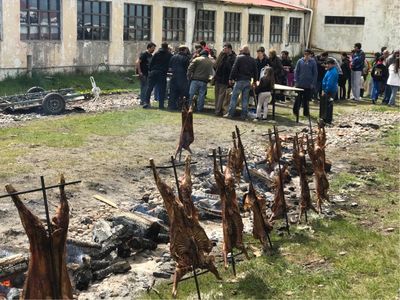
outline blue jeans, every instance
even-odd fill
[[[400,87],[399,86],[387,85],[391,90],[391,94],[388,105],[395,105],[395,101],[397,93]]]
[[[159,108],[164,108],[164,102],[166,90],[166,73],[162,72],[163,71],[154,70],[149,73],[147,89],[146,90],[144,105],[148,105],[150,104],[150,100],[151,94],[153,90],[156,86],[159,87]],[[155,97],[157,97],[156,92],[155,90]]]
[[[381,87],[381,81],[380,81],[373,79],[373,83],[371,95],[371,99],[374,101],[376,101],[377,100],[380,93]]]
[[[193,98],[195,94],[198,94],[197,107],[197,111],[201,112],[204,108],[205,97],[207,88],[207,83],[202,81],[196,80],[192,80],[190,84],[189,93],[189,105],[193,104],[192,103]]]
[[[233,117],[235,113],[236,105],[238,98],[239,94],[242,93],[242,111],[241,115],[243,118],[247,117],[248,111],[248,106],[249,94],[251,86],[250,85],[250,81],[246,80],[242,80],[236,82],[233,88],[231,99],[228,112],[231,117]]]
[[[391,86],[387,85],[386,86],[384,92],[384,100],[383,98],[382,103],[388,103],[391,97],[391,90],[392,92]]]

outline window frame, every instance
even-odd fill
[[[195,29],[195,41],[199,41],[203,40],[209,42],[215,42],[215,34],[216,16],[216,12],[215,10],[211,10],[199,9],[197,11]]]
[[[296,17],[290,17],[289,21],[289,25],[288,42],[291,43],[300,43],[301,27],[301,22],[302,18]]]
[[[283,23],[284,17],[280,16],[271,16],[270,19],[270,43],[282,43],[283,39]],[[273,20],[277,21],[278,22],[273,22]]]
[[[111,2],[107,1],[91,0],[77,0],[77,40],[104,41],[110,41],[111,25]],[[105,25],[102,25],[102,22],[105,22]],[[90,32],[86,31],[90,28]],[[85,6],[89,4],[89,7]],[[89,25],[84,25],[88,23]],[[89,21],[91,22],[84,22]]]
[[[327,25],[336,25],[355,26],[364,26],[365,24],[365,17],[357,16],[325,16],[324,19],[324,24]]]
[[[20,40],[25,41],[40,41],[44,40],[49,41],[61,41],[61,0],[20,0],[20,18],[19,22],[20,30]],[[20,22],[23,20],[23,16],[25,16],[25,22]],[[35,1],[37,7],[33,6]]]
[[[224,12],[224,22],[223,41],[226,42],[240,42],[241,38],[241,13],[233,12]]]
[[[248,35],[249,36],[248,41],[250,43],[263,43],[264,35],[264,16],[259,14],[249,14]]]
[[[162,33],[162,37],[163,41],[174,42],[186,42],[186,28],[187,8],[177,7],[173,7],[163,6],[163,18]]]
[[[152,19],[152,7],[153,6],[149,5],[130,3],[124,3],[124,22],[123,41],[151,41]],[[131,28],[131,19],[133,19],[135,24],[136,28]],[[145,19],[147,22],[147,26],[145,26]],[[133,37],[130,37],[132,33]]]

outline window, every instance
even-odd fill
[[[289,43],[299,43],[300,41],[300,32],[301,18],[290,18],[289,25]]]
[[[273,16],[271,16],[270,35],[270,42],[273,43],[281,43],[282,41],[283,21],[283,17]]]
[[[263,33],[264,29],[263,22],[263,16],[261,15],[254,15],[250,14],[249,17],[249,30],[248,28],[249,34],[249,42],[252,43],[259,43],[263,41]]]
[[[195,40],[198,41],[205,40],[203,41],[214,42],[215,40],[215,11],[202,10],[198,10],[197,15],[195,31]]]
[[[240,42],[240,29],[241,31],[240,25],[241,19],[241,15],[242,14],[238,13],[225,12],[224,19],[224,41],[231,42]]]
[[[151,6],[147,5],[128,4],[124,4],[124,40],[150,41],[151,37]]]
[[[162,38],[166,41],[180,41],[185,42],[186,24],[186,8],[180,8],[164,7],[163,16],[163,33]]]
[[[77,3],[78,4],[77,13],[78,35],[77,33],[78,40],[109,40],[110,22],[110,2],[101,1],[85,0],[78,0]]]
[[[60,40],[60,0],[20,0],[20,40]]]
[[[365,21],[365,17],[354,17],[336,16],[325,16],[325,24],[332,24],[351,25],[364,25]]]

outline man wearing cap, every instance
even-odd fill
[[[240,93],[242,94],[242,106],[241,119],[247,119],[248,109],[248,104],[249,94],[251,87],[251,82],[252,78],[254,86],[258,79],[258,75],[256,60],[250,56],[249,46],[242,46],[240,53],[236,59],[229,77],[229,82],[231,86],[235,80],[230,103],[228,113],[223,116],[229,118],[233,118],[235,113],[237,100]]]
[[[207,87],[208,80],[213,71],[213,64],[209,57],[209,51],[203,50],[197,58],[193,59],[188,68],[187,75],[190,81],[189,96],[189,105],[191,105],[195,94],[198,94],[197,112],[201,112],[204,107],[205,98]]]
[[[320,108],[319,117],[326,123],[331,124],[333,116],[333,103],[334,97],[337,93],[338,77],[338,72],[336,66],[336,62],[331,58],[326,59],[326,72],[322,82],[322,98],[320,102]]]
[[[187,79],[187,71],[190,61],[190,59],[187,53],[188,48],[184,45],[180,45],[178,49],[178,53],[173,56],[170,61],[170,69],[172,73],[172,77],[170,83],[170,95],[168,104],[168,108],[172,110],[176,110],[180,107],[182,103],[179,103],[179,99],[182,99],[184,96],[187,100],[189,97],[189,83]]]
[[[299,114],[300,107],[303,106],[303,116],[309,116],[309,102],[311,98],[313,91],[316,86],[318,73],[317,66],[315,59],[311,58],[311,52],[308,48],[304,52],[304,57],[298,60],[294,71],[295,75],[295,86],[304,90],[304,91],[297,96],[293,108],[293,113],[297,115]]]

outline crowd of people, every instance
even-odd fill
[[[385,46],[376,54],[372,62],[367,59],[360,43],[356,43],[350,55],[343,51],[339,60],[325,52],[317,55],[310,49],[304,50],[303,55],[294,66],[288,51],[282,51],[279,56],[273,48],[266,53],[265,47],[258,47],[256,57],[251,57],[249,46],[242,46],[237,54],[230,43],[224,43],[222,52],[217,56],[214,50],[210,49],[205,41],[201,41],[194,49],[192,54],[186,45],[179,46],[174,52],[166,42],[155,52],[156,47],[155,43],[148,43],[146,51],[140,54],[136,64],[137,72],[140,78],[140,101],[143,108],[149,108],[152,92],[159,103],[159,109],[165,109],[164,100],[168,97],[168,110],[179,110],[185,101],[190,106],[196,97],[196,111],[203,112],[207,90],[209,82],[214,86],[215,96],[215,115],[230,118],[235,117],[237,101],[241,100],[241,119],[248,119],[249,98],[257,99],[256,120],[267,120],[268,108],[275,84],[294,86],[303,90],[296,97],[292,111],[297,115],[303,106],[303,116],[309,116],[309,103],[312,99],[320,102],[320,118],[327,123],[332,123],[334,100],[350,99],[358,101],[369,93],[373,104],[377,103],[378,97],[382,95],[382,104],[395,105],[395,100],[400,85],[399,62],[399,50],[390,52]],[[275,94],[275,101],[285,101],[285,94]],[[171,75],[167,94],[167,74]]]

